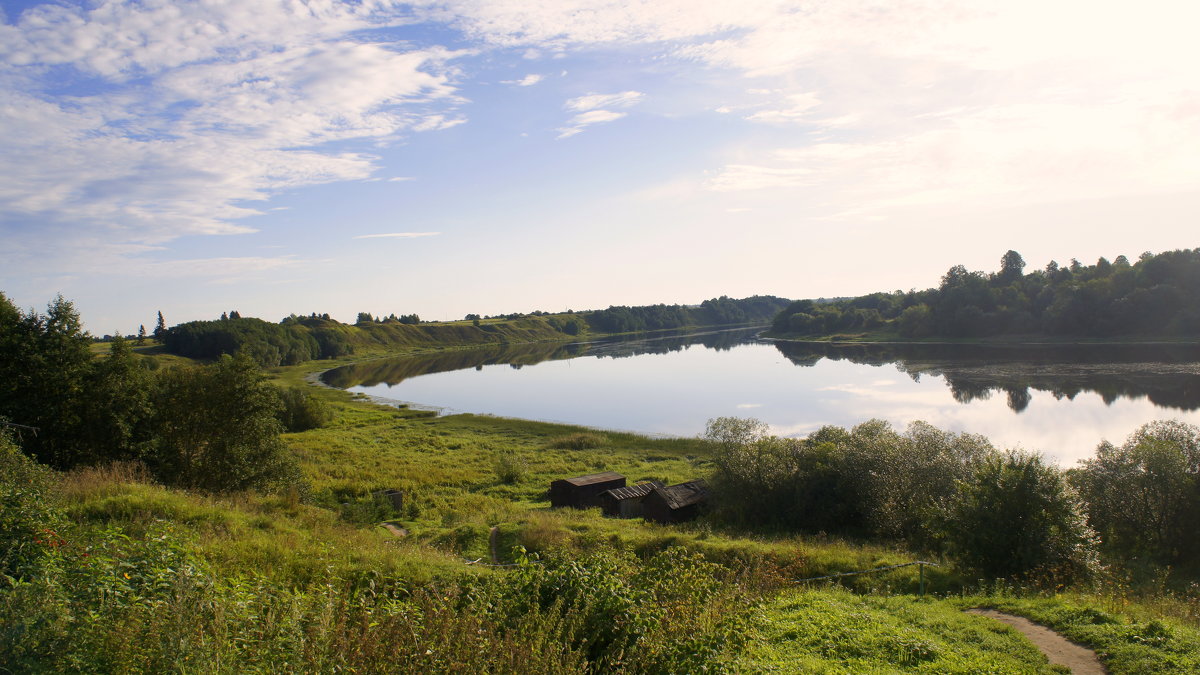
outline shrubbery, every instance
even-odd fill
[[[328,404],[313,395],[305,386],[291,386],[280,391],[280,396],[283,404],[280,415],[280,421],[286,431],[297,432],[323,427],[333,419],[333,410]]]
[[[1089,504],[1089,521],[1113,551],[1127,558],[1145,556],[1161,564],[1175,564],[1194,559],[1200,551],[1200,540],[1196,535],[1196,525],[1200,520],[1200,428],[1175,421],[1160,421],[1144,425],[1118,447],[1106,441],[1097,448],[1096,455],[1071,472],[1070,479]]]
[[[1094,540],[1084,521],[1082,506],[1060,472],[1035,457],[1002,455],[980,436],[945,432],[918,421],[901,434],[877,419],[852,428],[824,427],[803,440],[770,436],[766,425],[756,420],[721,418],[710,421],[706,435],[716,445],[714,484],[719,517],[750,528],[879,537],[903,540],[916,549],[952,553],[974,571],[1005,576],[1037,573],[1061,580],[1087,574],[1094,566]]]
[[[1098,570],[1095,533],[1087,526],[1083,505],[1060,471],[1035,455],[1012,452],[1002,455],[990,455],[978,466],[970,480],[961,482],[945,513],[942,528],[952,554],[969,569],[988,578],[1004,578],[1024,575],[1062,581],[1086,577]]]

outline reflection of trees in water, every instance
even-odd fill
[[[675,332],[665,337],[630,336],[589,343],[535,343],[512,345],[501,345],[392,359],[375,360],[333,369],[322,375],[322,381],[334,387],[372,386],[383,383],[390,386],[420,375],[466,369],[482,370],[484,366],[504,364],[516,369],[550,360],[559,360],[587,356],[622,358],[646,354],[662,354],[680,351],[694,345],[725,351],[754,340],[761,327],[699,333]]]
[[[1071,400],[1081,392],[1096,392],[1107,405],[1121,398],[1147,398],[1157,406],[1192,411],[1200,408],[1200,345],[1182,344],[1143,345],[1040,345],[854,344],[775,342],[780,352],[797,366],[811,367],[823,358],[876,366],[891,364],[917,381],[924,374],[944,377],[955,400],[961,403],[988,399],[995,392],[1005,392],[1009,408],[1019,413],[1027,408],[1032,398],[1030,390],[1047,391],[1057,398]]]

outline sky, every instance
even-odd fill
[[[94,335],[151,329],[160,310],[169,325],[234,311],[271,320],[318,311],[349,322],[361,311],[436,319],[515,312],[596,309],[619,304],[692,303],[718,296],[830,297],[934,286],[951,265],[994,272],[1004,251],[1018,250],[1031,267],[1200,246],[1195,234],[1200,205],[1200,4],[1190,0],[820,0],[418,0],[245,0],[0,2],[0,290],[21,307],[41,310],[59,292],[74,303]]]

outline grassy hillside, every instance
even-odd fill
[[[445,417],[373,403],[335,389],[309,388],[336,411],[330,425],[283,437],[301,461],[307,489],[277,494],[204,495],[157,486],[136,464],[83,469],[52,477],[51,498],[26,500],[18,514],[34,533],[37,555],[0,581],[0,661],[11,671],[122,672],[533,672],[780,672],[1055,672],[1024,640],[999,625],[959,610],[985,605],[1030,616],[1097,648],[1114,673],[1194,672],[1200,645],[1200,610],[1194,589],[1134,588],[1116,579],[1100,579],[1094,587],[1061,591],[987,584],[962,576],[951,563],[927,570],[928,596],[917,597],[917,570],[911,567],[811,586],[794,583],[797,579],[906,562],[916,554],[873,542],[738,532],[704,520],[674,527],[605,518],[596,511],[550,510],[544,494],[552,478],[613,469],[631,478],[676,482],[709,473],[712,449],[700,439],[663,439],[472,414]],[[317,364],[278,369],[272,375],[283,387],[303,384]],[[404,490],[406,502],[398,511],[371,493],[384,487]],[[494,539],[498,562],[512,567],[490,567]]]

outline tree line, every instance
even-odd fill
[[[244,353],[262,367],[298,364],[309,360],[333,358],[352,354],[358,346],[376,346],[402,336],[393,334],[403,327],[437,325],[422,321],[416,314],[378,318],[361,311],[354,325],[340,323],[326,314],[290,315],[276,324],[230,312],[215,320],[186,322],[154,333],[171,353],[198,359],[212,359],[224,354]],[[505,320],[516,321],[531,319],[543,322],[545,327],[564,336],[576,336],[588,331],[618,333],[700,326],[733,325],[770,321],[789,301],[771,296],[758,296],[742,299],[733,299],[723,296],[692,305],[613,306],[603,310],[552,314],[541,311],[503,316]],[[481,334],[497,331],[494,324],[482,323],[479,314],[467,314],[472,326],[461,328]]]
[[[700,326],[735,325],[769,321],[784,307],[788,304],[788,300],[772,296],[754,296],[742,299],[732,299],[726,296],[703,301],[697,306],[671,305],[660,304],[645,306],[611,306],[606,309],[586,313],[585,317],[589,327],[598,332],[618,333]]]
[[[991,578],[1021,576],[1043,580],[1068,581],[1095,573],[1102,553],[1115,560],[1148,560],[1161,565],[1185,564],[1200,553],[1200,542],[1194,535],[1194,524],[1200,517],[1200,428],[1175,421],[1152,422],[1139,429],[1120,445],[1102,441],[1094,457],[1065,472],[1034,453],[997,450],[984,436],[946,432],[919,421],[900,432],[878,419],[847,429],[828,425],[803,439],[774,437],[762,421],[740,418],[718,418],[710,421],[705,436],[716,444],[714,483],[719,519],[750,529],[844,535],[905,541],[912,549],[952,555],[968,569]]]
[[[943,276],[937,289],[883,292],[829,302],[803,300],[792,303],[774,318],[773,334],[815,336],[850,331],[884,331],[911,338],[1013,335],[1040,335],[1074,337],[1161,336],[1194,336],[1200,333],[1200,249],[1146,253],[1131,263],[1123,254],[1110,261],[1103,256],[1090,266],[1074,260],[1063,267],[1053,260],[1043,269],[1025,272],[1026,263],[1020,254],[1011,250],[1002,255],[997,273],[970,271],[960,264],[951,268]]]
[[[280,432],[323,425],[331,415],[327,407],[302,389],[282,392],[269,382],[248,354],[226,355],[209,365],[151,370],[123,337],[114,338],[105,357],[97,358],[72,304],[60,296],[50,303],[45,314],[19,310],[0,292],[0,422],[7,433],[13,433],[25,453],[56,469],[118,461],[143,461],[164,484],[216,492],[249,489],[273,489],[299,482],[298,466],[282,443]]]

